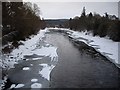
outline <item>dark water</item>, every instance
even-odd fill
[[[68,37],[62,34],[58,33],[50,33],[46,35],[46,41],[58,47],[58,59],[59,59],[57,64],[55,68],[52,70],[51,75],[50,83],[50,87],[55,88],[118,88],[120,84],[119,81],[119,71],[117,67],[113,64],[108,61],[108,60],[101,56],[93,57],[95,56],[90,53],[87,53],[84,51],[78,49],[68,38]]]
[[[48,88],[49,86],[49,81],[45,78],[41,76],[43,75],[38,74],[40,70],[41,71],[43,68],[43,66],[38,65],[40,64],[44,64],[42,63],[47,64],[51,64],[50,59],[49,57],[44,57],[41,59],[36,60],[32,60],[32,59],[27,61],[23,61],[18,64],[15,64],[15,68],[10,69],[8,72],[8,79],[11,81],[8,81],[7,85],[6,83],[6,88],[9,88],[9,83],[10,85],[13,84],[17,84],[15,85],[20,84],[24,84],[24,86],[19,90],[26,90],[26,88],[28,88],[27,90],[33,90],[31,89],[30,89],[32,84],[37,83],[43,84],[42,85],[43,88]],[[31,82],[31,79],[36,79],[39,81],[35,82]],[[29,70],[23,70],[24,67],[28,67],[31,69]],[[4,90],[6,90],[5,88]]]

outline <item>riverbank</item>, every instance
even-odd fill
[[[2,61],[0,64],[3,72],[2,75],[2,77],[7,76],[8,79],[7,80],[9,79],[11,80],[6,84],[10,83],[11,85],[9,88],[16,88],[20,85],[22,84],[23,89],[27,85],[23,83],[20,83],[21,80],[25,81],[24,80],[20,72],[24,72],[24,75],[29,75],[33,76],[32,75],[33,70],[35,72],[34,75],[35,77],[36,75],[36,71],[38,71],[37,74],[38,77],[39,75],[39,78],[43,78],[49,82],[49,75],[53,68],[54,68],[58,58],[57,58],[58,56],[56,51],[57,49],[57,47],[55,47],[52,45],[51,45],[44,41],[46,31],[48,30],[47,29],[41,30],[40,30],[37,35],[33,35],[28,39],[25,41],[19,41],[24,44],[18,46],[18,48],[13,49],[10,53],[4,54],[1,55]],[[6,82],[6,78],[5,80],[0,80],[3,84],[2,83],[1,87],[4,86],[4,81],[5,82]],[[20,77],[21,76],[20,80],[16,81],[18,82],[14,81],[17,79],[11,79],[12,78],[16,78]],[[40,82],[43,82],[36,78],[39,82],[37,85],[39,87],[39,83],[42,83]],[[40,84],[43,89],[45,86],[41,84]],[[37,61],[39,61],[38,63],[34,63]],[[35,70],[33,69],[37,68],[39,69]],[[31,88],[33,84],[35,83],[29,82],[32,83]],[[31,73],[26,73],[30,71]],[[30,79],[29,76],[27,80]],[[12,72],[9,71],[13,70],[12,71]],[[17,75],[15,74],[16,72],[17,74]],[[36,77],[32,78],[34,79]],[[12,82],[11,84],[10,82]],[[36,65],[37,64],[39,65]],[[44,80],[43,81],[44,83]],[[35,84],[36,85],[36,82]],[[5,85],[8,86],[6,88],[9,86]]]

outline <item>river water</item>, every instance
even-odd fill
[[[92,53],[86,53],[86,51],[81,50],[77,48],[68,37],[63,34],[59,33],[53,33],[55,32],[46,35],[46,41],[58,47],[58,58],[59,58],[58,62],[56,66],[52,71],[51,76],[50,87],[55,88],[112,88],[110,87],[114,88],[119,87],[120,83],[119,82],[119,71],[117,67],[111,63],[105,58],[100,55],[96,56],[91,54]]]

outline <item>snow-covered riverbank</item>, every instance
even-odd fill
[[[76,40],[81,41],[94,48],[95,48],[95,50],[99,52],[107,58],[112,62],[116,64],[117,66],[119,62],[118,55],[118,43],[120,42],[115,42],[111,40],[107,37],[102,38],[98,36],[96,36],[94,37],[91,32],[83,31],[85,32],[74,31],[69,29],[61,28],[49,28],[49,31],[51,29],[62,30],[66,32],[69,36],[70,37],[71,37]]]
[[[14,65],[16,64],[20,64],[18,63],[22,61],[26,60],[24,61],[33,60],[31,61],[38,60],[42,60],[43,57],[49,57],[50,59],[51,64],[49,63],[40,63],[39,66],[43,67],[42,70],[41,70],[37,73],[41,75],[41,76],[49,81],[50,73],[55,66],[55,62],[56,64],[58,59],[57,51],[57,47],[54,46],[49,44],[46,41],[45,43],[44,37],[45,39],[45,34],[47,31],[47,29],[43,29],[45,30],[40,30],[37,35],[33,35],[28,39],[25,41],[19,41],[23,44],[21,45],[17,48],[12,51],[11,53],[5,54],[1,54],[0,58],[2,59],[2,62],[0,62],[1,68],[9,69],[11,68],[15,68]],[[30,67],[23,67],[23,70],[30,70]],[[14,88],[19,87],[14,85],[15,86],[11,88]],[[1,80],[0,81],[4,82],[5,81]],[[0,85],[3,86],[3,84]],[[31,65],[33,66],[32,63]]]
[[[15,64],[20,60],[21,60],[25,59],[25,56],[30,55],[34,55],[45,56],[49,56],[51,59],[52,61],[56,56],[57,58],[57,51],[56,53],[57,47],[55,47],[49,44],[43,40],[45,36],[45,32],[47,32],[47,29],[44,30],[40,30],[37,35],[34,35],[30,37],[30,39],[25,40],[27,41],[19,41],[24,45],[21,45],[17,48],[15,49],[10,53],[2,55],[1,56],[4,62],[0,62],[2,63],[0,65],[4,65],[1,67],[6,68],[6,67],[10,68],[14,68],[14,64]],[[40,59],[38,58],[33,58],[36,59]]]

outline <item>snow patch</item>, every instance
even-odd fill
[[[32,60],[39,60],[43,58],[41,58],[32,58]]]
[[[51,57],[51,59],[52,61],[54,57],[58,57],[57,52],[56,53],[57,48],[52,46],[50,47],[45,47],[43,46],[39,49],[37,49],[34,51],[32,53],[43,56],[47,56]]]
[[[43,69],[40,71],[39,72],[40,76],[41,74],[42,76],[43,77],[49,81],[50,79],[50,73],[55,66],[53,65],[49,66],[48,64],[40,64],[38,65],[43,66]]]
[[[24,84],[19,84],[14,88],[20,88],[24,86]]]
[[[31,88],[42,88],[42,84],[39,83],[35,83],[31,85]]]
[[[37,82],[39,80],[37,79],[33,78],[35,79],[31,79],[31,82]]]
[[[33,66],[33,64],[30,64],[30,66]]]
[[[30,70],[30,68],[28,67],[24,67],[23,70]]]
[[[15,88],[16,85],[14,84],[12,84],[10,88],[10,89]]]

